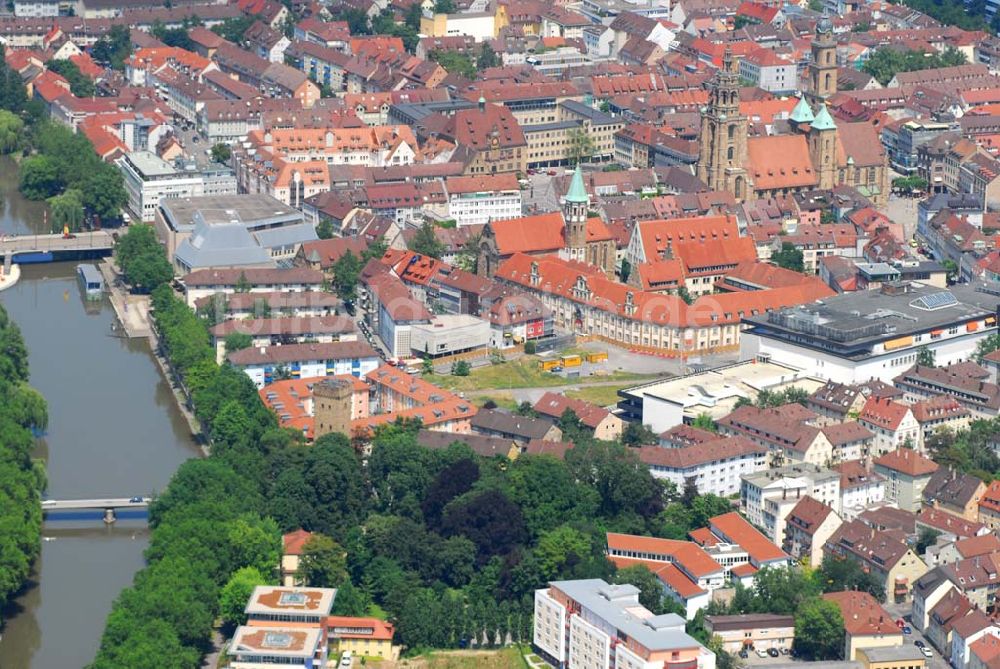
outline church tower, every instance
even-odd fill
[[[837,141],[837,128],[833,119],[829,113],[825,104],[821,104],[815,118],[810,125],[808,139],[811,158],[819,180],[818,187],[822,189],[830,189],[836,185],[837,163],[836,149]]]
[[[815,105],[825,101],[837,92],[837,65],[836,50],[837,46],[833,36],[833,23],[825,13],[817,23],[814,40],[811,45],[812,60],[809,66],[810,96]]]
[[[582,172],[578,162],[569,189],[563,201],[563,213],[565,229],[565,243],[571,260],[586,262],[587,222],[589,207],[589,196],[584,186]]]
[[[718,71],[710,85],[709,106],[702,111],[701,124],[700,147],[697,176],[713,190],[725,190],[733,194],[738,202],[749,197],[746,171],[748,120],[740,111],[739,90],[739,77],[734,66],[731,50],[726,48],[722,68]]]

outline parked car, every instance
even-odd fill
[[[349,649],[342,654],[341,658],[340,667],[350,667],[352,664],[352,653]]]
[[[925,658],[932,658],[933,654],[931,650],[925,646],[920,649]]]
[[[143,497],[139,496],[134,496],[129,499],[129,503],[133,504],[137,503],[141,503],[144,501]]]
[[[767,649],[767,653],[770,657],[775,658],[779,657],[780,654],[779,654],[778,650],[774,648]]]
[[[739,657],[743,659],[748,659],[749,654],[746,648],[742,648],[738,653]]]
[[[783,655],[789,655],[789,649],[785,647],[784,647],[780,649],[780,654]]]
[[[763,658],[767,657],[768,655],[767,651],[763,649],[758,649],[755,651],[758,657]]]
[[[904,635],[908,635],[912,634],[912,628],[909,626],[905,626],[901,629]]]
[[[922,640],[918,639],[914,641],[914,645],[919,648],[924,648],[925,646],[924,642]]]

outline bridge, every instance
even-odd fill
[[[68,237],[58,234],[36,235],[11,235],[0,238],[0,256],[5,257],[5,266],[9,267],[14,258],[19,254],[41,254],[48,257],[36,261],[51,261],[55,255],[106,254],[113,248],[115,239],[112,233],[104,230],[80,232]]]
[[[152,497],[133,497],[131,498],[109,498],[62,500],[42,500],[41,505],[43,513],[54,511],[93,510],[104,510],[104,523],[114,523],[116,519],[116,509],[146,509],[152,501]]]

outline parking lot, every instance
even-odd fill
[[[932,657],[927,659],[927,665],[928,669],[950,669],[950,663],[945,659],[941,655],[934,647],[911,623],[912,602],[902,604],[886,604],[884,608],[891,614],[894,619],[902,618],[911,629],[911,634],[904,635],[904,644],[908,644],[913,645],[918,640],[924,643],[926,647],[930,649],[933,655]]]

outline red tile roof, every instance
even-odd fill
[[[504,256],[516,253],[531,253],[554,252],[564,248],[564,222],[562,213],[557,211],[528,217],[499,221],[490,223],[500,255]]]
[[[328,616],[324,622],[331,638],[366,639],[391,641],[394,634],[394,624],[375,618],[368,618],[341,616]],[[371,632],[363,631],[371,629]]]
[[[919,476],[930,475],[938,469],[938,465],[929,459],[920,455],[911,449],[900,448],[894,451],[884,454],[875,460],[874,464],[878,466],[912,476]]]
[[[899,643],[902,643],[902,632],[896,625],[893,618],[875,599],[871,594],[863,591],[846,591],[822,594],[823,599],[832,602],[838,606],[843,617],[845,630],[852,636],[864,636],[881,635],[893,637],[899,636]]]
[[[312,533],[303,529],[298,529],[283,535],[283,553],[286,555],[302,555],[304,544],[312,537]]]
[[[755,566],[760,567],[769,562],[780,560],[790,559],[786,553],[768,539],[736,511],[710,518],[709,524],[711,531],[730,543],[737,544],[748,553]]]
[[[859,420],[881,428],[893,431],[897,430],[911,409],[906,405],[887,398],[870,397],[860,412]]]

